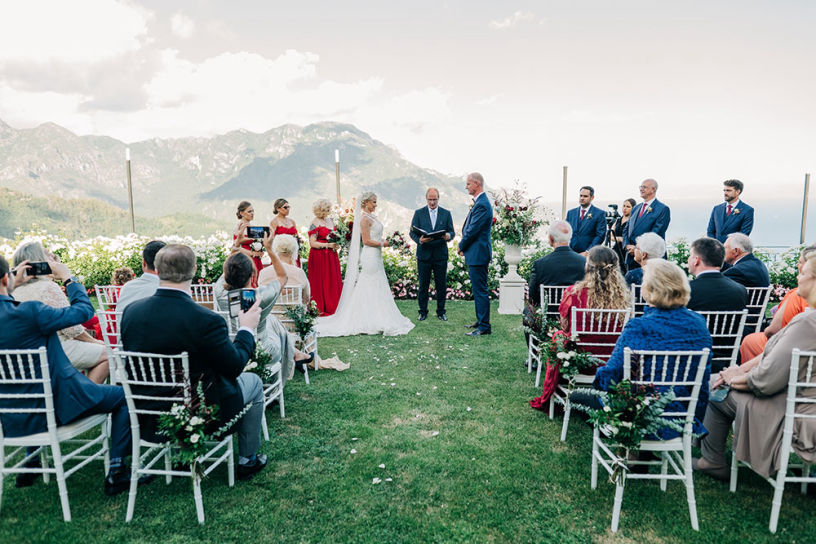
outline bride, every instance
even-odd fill
[[[377,206],[377,195],[371,192],[364,192],[355,205],[354,222],[342,292],[336,311],[333,315],[318,318],[318,336],[329,337],[382,333],[388,336],[407,334],[415,325],[401,314],[395,303],[385,274],[382,257],[382,248],[389,244],[383,240],[383,224],[372,214]],[[363,245],[360,249],[361,240]]]

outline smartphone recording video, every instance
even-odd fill
[[[52,274],[52,270],[48,262],[43,261],[41,262],[34,262],[28,263],[29,268],[27,269],[26,274],[30,276],[39,276],[48,275]]]
[[[269,235],[271,229],[267,226],[247,226],[246,229],[246,236],[250,238],[257,239],[262,239],[265,235]]]
[[[256,301],[256,291],[253,289],[244,289],[229,291],[228,298],[229,317],[233,318],[237,318],[240,311],[248,311]]]

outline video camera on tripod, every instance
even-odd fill
[[[607,228],[604,245],[611,248],[615,245],[612,240],[613,229],[614,223],[622,217],[618,210],[618,204],[609,204],[608,206],[609,210],[605,211],[605,216]]]

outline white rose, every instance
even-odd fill
[[[190,437],[190,442],[194,444],[198,442],[200,438],[201,437],[197,434]]]
[[[570,351],[568,352],[569,358],[572,358],[576,356],[576,352],[574,351]]]
[[[621,426],[626,428],[630,428],[632,427],[632,423],[630,422],[624,421],[620,423]]]
[[[190,420],[190,425],[200,425],[204,422],[203,419],[197,416],[193,416]]]
[[[567,354],[563,352],[559,352],[557,355],[557,358],[563,360],[568,358],[568,354]]]
[[[604,406],[603,409],[604,412],[611,412],[611,408],[608,406]]]

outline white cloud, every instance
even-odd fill
[[[113,0],[83,0],[67,2],[63,0],[44,0],[38,1],[5,2],[0,13],[0,69],[5,61],[43,63],[91,63],[116,57],[141,48],[147,38],[147,24],[152,16],[151,12],[128,2]]]
[[[174,35],[186,39],[190,38],[193,34],[195,30],[195,24],[193,20],[182,12],[180,10],[171,17],[171,30]]]
[[[515,12],[511,15],[503,19],[490,21],[490,27],[497,30],[503,30],[512,28],[520,23],[536,21],[536,17],[534,13],[521,11],[520,10]]]

